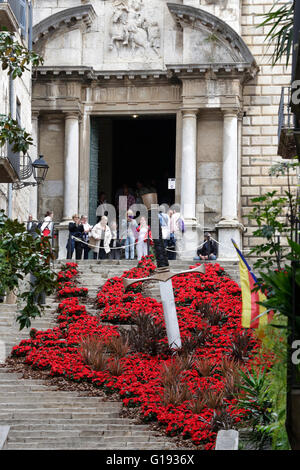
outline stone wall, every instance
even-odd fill
[[[273,48],[268,48],[265,37],[270,27],[256,28],[262,20],[260,14],[268,12],[273,4],[273,0],[242,0],[242,36],[255,58],[260,69],[259,73],[255,79],[247,83],[244,89],[244,110],[246,115],[243,119],[242,136],[242,178],[241,197],[243,222],[247,229],[244,238],[244,247],[245,251],[254,246],[261,241],[252,237],[254,229],[254,221],[249,221],[247,215],[253,205],[251,199],[272,190],[277,190],[279,194],[283,194],[287,181],[285,177],[269,177],[269,168],[273,164],[282,160],[277,155],[277,143],[278,109],[281,91],[281,87],[290,84],[291,78],[290,67],[286,68],[284,60],[280,63],[272,67],[271,60],[271,55]],[[296,185],[296,176],[293,181]]]
[[[32,87],[31,82],[31,74],[28,70],[21,77],[14,80],[13,83],[14,96],[13,101],[13,117],[16,117],[16,102],[20,102],[21,118],[21,126],[25,128],[27,132],[31,133],[32,128],[31,123],[31,91]],[[35,205],[33,188],[27,188],[13,192],[12,203],[12,217],[22,221],[26,221],[30,212],[35,216],[34,209]],[[6,71],[0,70],[0,114],[8,114],[10,110],[9,105],[9,79]],[[8,184],[0,183],[0,209],[4,210],[7,214],[8,206]],[[20,36],[16,33],[16,38],[20,43],[21,39]],[[5,148],[1,148],[1,153],[6,154]]]

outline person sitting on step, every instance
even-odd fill
[[[197,256],[193,258],[195,259],[193,260],[216,260],[217,258],[217,243],[211,238],[211,234],[210,233],[206,233],[205,235],[204,233],[204,242],[202,246],[202,247],[197,250]]]

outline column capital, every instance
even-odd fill
[[[182,115],[183,119],[185,117],[197,117],[198,112],[199,114],[199,109],[197,108],[192,108],[188,109],[184,109],[180,110],[182,111]]]
[[[79,120],[81,118],[81,114],[80,111],[65,111],[64,114],[65,119],[74,119]]]
[[[223,114],[224,117],[239,117],[240,113],[241,113],[241,109],[236,107],[231,107],[233,108],[221,108],[221,110]]]

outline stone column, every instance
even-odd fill
[[[64,204],[63,221],[69,221],[72,219],[72,215],[78,212],[79,181],[79,114],[72,113],[66,114],[65,121],[65,154],[64,177]]]
[[[220,245],[219,246],[219,258],[237,259],[236,253],[231,241],[232,237],[236,242],[241,248],[243,225],[239,222],[238,205],[240,184],[238,180],[239,174],[239,163],[238,159],[240,154],[238,146],[239,145],[238,130],[238,110],[224,110],[223,138],[223,169],[222,192],[222,216],[220,221],[217,225]]]
[[[69,223],[72,219],[72,215],[78,212],[79,184],[79,114],[74,112],[72,113],[66,113],[65,120],[65,150],[64,173],[64,196],[63,219],[58,228],[58,239],[59,246],[58,259],[65,259],[67,250],[66,247],[69,235],[68,226]]]
[[[191,258],[191,256],[195,256],[198,243],[196,213],[196,181],[197,159],[197,109],[193,109],[189,110],[184,110],[182,117],[182,145],[181,178],[181,212],[184,218],[185,226],[185,233],[183,238],[183,242],[180,247],[183,251],[181,258]]]

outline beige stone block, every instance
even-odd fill
[[[248,166],[246,167],[242,167],[242,175],[260,175],[261,173],[261,168],[258,166]]]
[[[261,129],[262,134],[264,135],[268,135],[272,136],[276,135],[278,130],[277,126],[262,126]],[[277,140],[277,135],[276,138]]]
[[[277,153],[277,149],[278,150],[277,146],[264,146],[266,147],[262,147],[262,154],[265,155],[274,155],[274,157]]]
[[[241,188],[241,192],[242,196],[252,196],[259,195],[260,193],[260,187],[248,186],[250,187],[243,187]]]
[[[251,178],[251,185],[265,186],[268,185],[277,185],[278,183],[276,180],[276,178],[268,176],[263,176],[257,177],[259,176],[254,176],[252,177]]]
[[[261,148],[257,146],[244,146],[243,145],[242,150],[243,155],[257,155],[261,153]]]
[[[252,96],[251,99],[251,104],[254,105],[263,105],[265,108],[265,105],[271,105],[272,101],[270,96]]]
[[[251,144],[254,145],[268,145],[272,144],[272,141],[270,137],[268,136],[254,136],[252,137],[251,138]]]
[[[258,74],[257,79],[257,84],[260,85],[271,85],[274,77],[271,76],[273,75],[266,75]]]
[[[278,106],[271,105],[269,106],[263,106],[262,109],[262,114],[265,115],[269,115],[274,116],[274,114],[278,114]]]
[[[252,126],[248,125],[250,126],[243,126],[243,135],[260,135],[261,131],[261,127],[257,126]]]
[[[251,125],[254,126],[261,126],[270,125],[273,123],[272,116],[256,115],[258,116],[255,116],[251,117]]]
[[[261,187],[261,194],[263,195],[269,192],[271,192],[276,191],[280,196],[281,192],[281,188],[278,186],[263,186],[265,187]]]

